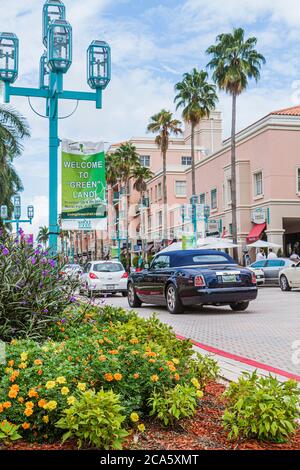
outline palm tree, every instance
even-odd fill
[[[208,75],[206,71],[198,71],[195,67],[191,73],[184,73],[183,80],[175,85],[175,91],[179,93],[175,97],[174,101],[177,102],[176,110],[181,107],[183,107],[182,116],[185,122],[191,123],[191,145],[192,167],[192,194],[196,195],[195,170],[195,128],[203,118],[209,118],[210,112],[215,109],[218,98],[216,92],[216,86],[208,83]]]
[[[130,193],[130,181],[134,177],[136,169],[140,166],[140,158],[135,146],[129,142],[121,144],[119,148],[110,156],[111,161],[114,165],[113,168],[116,178],[112,177],[112,180],[117,181],[118,178],[123,185],[125,189],[126,204],[125,213],[126,241],[126,269],[129,270],[130,266],[129,236],[129,215]]]
[[[40,244],[41,243],[46,247],[49,240],[49,230],[47,226],[43,226],[39,228],[38,237],[37,235],[37,240]]]
[[[247,88],[249,79],[254,78],[256,82],[259,80],[261,67],[266,61],[263,55],[256,51],[257,38],[253,37],[245,39],[245,31],[241,28],[233,29],[233,33],[223,34],[216,37],[216,44],[207,49],[207,53],[212,57],[208,65],[213,71],[213,79],[219,88],[232,96],[232,118],[231,141],[231,188],[232,210],[232,236],[235,244],[237,241],[237,217],[236,208],[237,204],[236,191],[236,111],[237,97]],[[237,249],[234,249],[234,256],[237,261],[238,256]]]
[[[30,137],[29,127],[24,117],[12,108],[6,106],[0,105],[0,205],[6,205],[8,208],[8,214],[10,218],[13,211],[12,197],[23,190],[22,183],[13,165],[13,159],[21,154],[23,148],[21,142],[24,137]]]
[[[173,118],[173,114],[169,111],[163,109],[158,113],[154,115],[150,118],[150,122],[147,127],[147,131],[156,134],[155,142],[161,150],[163,162],[163,243],[166,244],[168,239],[167,214],[167,206],[168,202],[167,197],[167,182],[166,175],[167,157],[167,153],[169,146],[169,140],[171,135],[178,135],[182,133],[181,124],[179,120]]]
[[[142,255],[144,261],[145,259],[145,239],[143,231],[144,225],[143,217],[144,197],[147,187],[147,183],[154,175],[152,171],[148,168],[141,165],[135,169],[134,174],[134,179],[135,179],[133,187],[140,193],[140,203],[141,211],[140,216],[142,231],[141,229],[142,235]]]

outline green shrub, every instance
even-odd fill
[[[18,432],[18,430],[19,426],[17,426],[5,420],[0,423],[0,441],[2,440],[5,444],[9,444],[11,442],[21,439],[21,435]]]
[[[272,376],[266,377],[259,377],[255,371],[252,375],[246,373],[240,378],[237,383],[231,383],[225,394],[227,401],[227,407],[223,416],[223,422],[225,429],[229,430],[228,439],[235,439],[239,437],[252,438],[256,438],[267,441],[284,442],[290,435],[294,433],[297,426],[296,419],[300,417],[299,406],[299,390],[296,382],[290,381],[282,383]]]
[[[194,376],[199,380],[202,390],[208,382],[216,379],[220,371],[220,367],[219,367],[217,362],[209,356],[200,354],[201,353],[196,353],[195,357],[189,363],[189,367],[192,374]]]
[[[0,339],[7,342],[16,337],[41,340],[47,337],[49,325],[61,319],[61,313],[70,303],[76,300],[73,295],[78,286],[78,281],[73,279],[62,279],[59,274],[63,267],[58,261],[53,259],[41,246],[34,248],[30,239],[26,239],[21,231],[20,240],[14,240],[6,235],[0,235]]]
[[[119,398],[114,392],[101,390],[97,393],[91,390],[82,393],[80,398],[69,408],[63,411],[63,417],[57,422],[56,426],[67,431],[63,436],[63,442],[71,438],[77,438],[79,448],[87,444],[97,448],[106,450],[113,449],[122,449],[122,445],[124,438],[128,436],[128,432],[122,428],[122,424],[126,418],[122,414],[123,409],[119,402]]]
[[[199,398],[203,396],[202,392],[192,385],[184,385],[178,384],[174,389],[164,390],[163,394],[155,391],[148,401],[151,408],[150,415],[155,416],[164,423],[165,426],[174,426],[175,422],[183,418],[186,418],[194,416]]]

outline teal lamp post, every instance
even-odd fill
[[[110,81],[111,77],[111,54],[110,47],[103,41],[93,41],[87,51],[87,83],[94,92],[67,91],[63,89],[63,76],[69,69],[72,63],[72,27],[66,19],[66,9],[61,0],[46,0],[43,9],[43,29],[42,38],[45,50],[40,59],[40,67],[39,88],[28,88],[12,86],[18,75],[18,52],[19,44],[18,39],[13,33],[0,33],[0,78],[4,83],[4,102],[9,104],[11,96],[36,97],[46,99],[46,111],[45,116],[49,122],[49,245],[52,252],[56,255],[58,237],[60,232],[58,221],[58,150],[60,143],[58,134],[59,104],[60,100],[90,101],[95,103],[97,109],[102,109],[102,93]]]
[[[14,215],[13,219],[8,219],[8,209],[6,205],[1,206],[1,218],[4,224],[4,225],[11,224],[16,224],[16,232],[17,238],[19,238],[19,234],[20,226],[21,222],[23,224],[28,223],[32,224],[32,220],[34,217],[34,206],[31,205],[27,207],[27,214],[28,220],[21,220],[21,199],[19,195],[14,196]]]

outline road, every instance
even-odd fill
[[[209,307],[202,309],[194,307],[179,315],[170,315],[165,308],[154,306],[143,306],[137,310],[140,316],[147,317],[156,311],[161,321],[171,325],[177,333],[211,347],[217,348],[232,354],[244,357],[300,376],[300,290],[289,292],[283,292],[277,287],[264,287],[259,290],[258,298],[251,303],[248,311],[239,313],[234,312],[228,307]],[[126,298],[117,296],[113,297],[106,297],[106,303],[129,308]],[[294,349],[298,340],[298,354]],[[95,302],[99,302],[103,299],[97,298]]]

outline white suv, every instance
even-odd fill
[[[119,261],[102,261],[90,261],[85,266],[81,278],[81,290],[91,297],[95,293],[122,293],[123,297],[127,296],[127,281],[128,275],[123,266]]]

